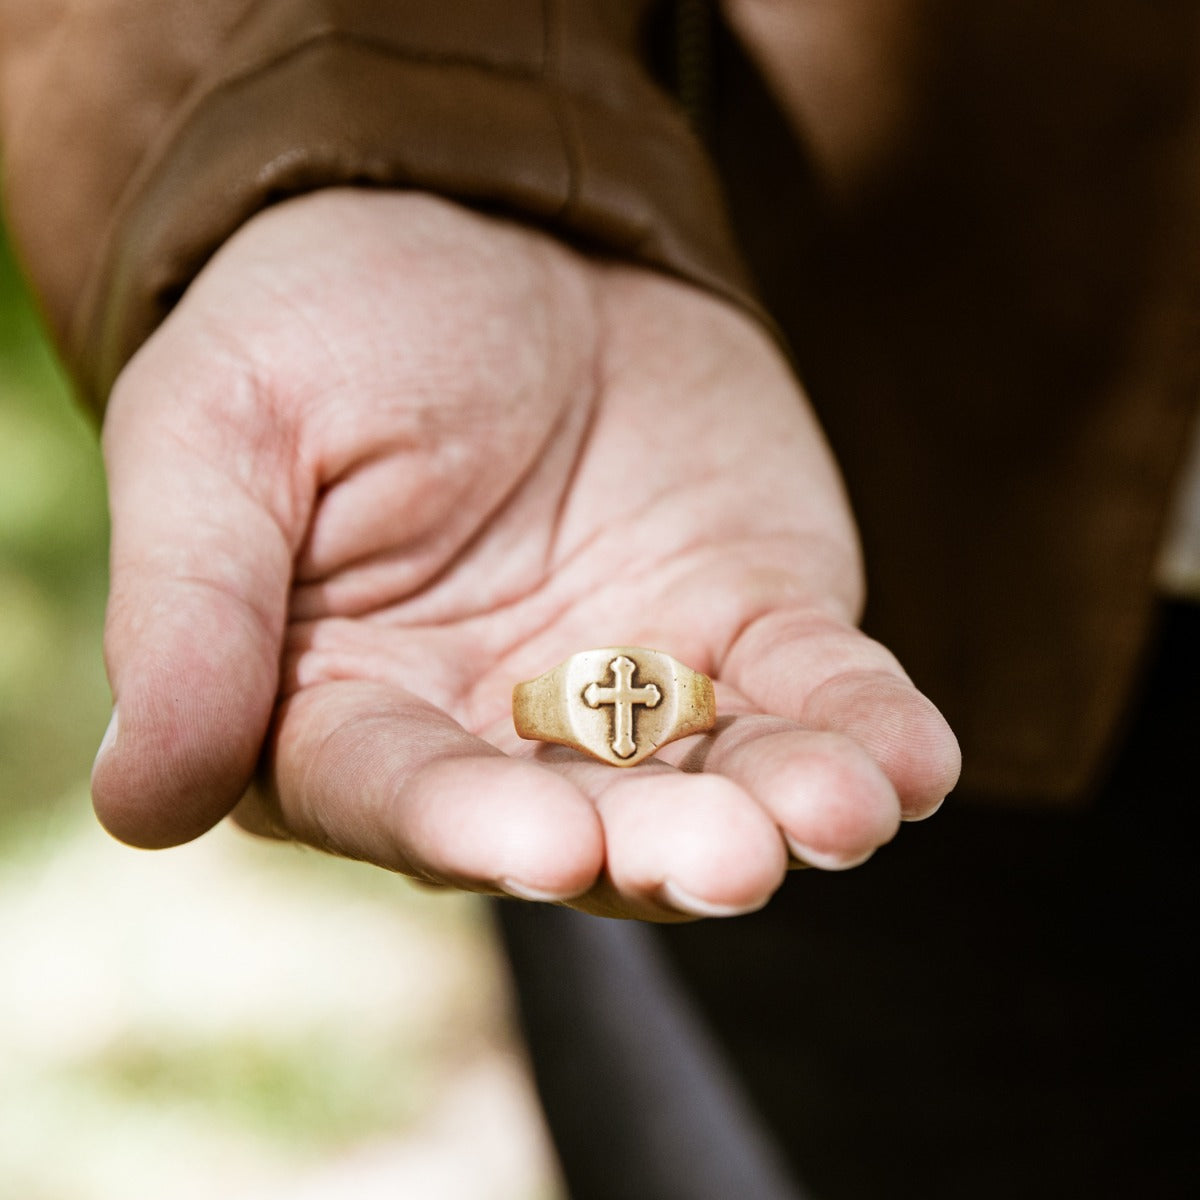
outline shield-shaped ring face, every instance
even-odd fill
[[[712,728],[715,721],[715,705],[711,681],[663,652],[645,648],[622,646],[580,652],[535,680],[515,686],[513,700],[514,723],[520,736],[574,747],[615,766],[633,766],[672,740]]]

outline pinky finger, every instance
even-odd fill
[[[861,746],[882,769],[898,795],[902,820],[920,820],[934,813],[958,780],[962,762],[957,740],[939,710],[913,684],[887,649],[848,625],[806,613],[775,613],[749,626],[727,654],[721,676],[762,711],[787,718],[805,729],[845,735]]]

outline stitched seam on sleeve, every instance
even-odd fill
[[[426,65],[468,68],[525,80],[536,80],[542,73],[541,65],[533,67],[494,61],[464,54],[421,50],[367,34],[341,29],[325,29],[291,45],[274,57],[266,60],[236,75],[221,80],[203,99],[230,88],[244,84],[307,52],[322,42],[342,42],[361,46],[389,57]]]

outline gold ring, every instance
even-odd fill
[[[519,737],[574,747],[615,766],[633,766],[673,740],[711,729],[717,719],[712,681],[661,651],[624,646],[582,651],[536,679],[515,685],[513,692],[513,720]]]

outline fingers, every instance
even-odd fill
[[[162,847],[191,839],[231,811],[251,777],[273,705],[290,575],[291,546],[264,493],[286,489],[288,468],[274,445],[270,419],[243,385],[241,411],[230,400],[239,393],[240,378],[212,358],[191,372],[187,354],[150,353],[132,364],[113,397],[104,431],[112,518],[111,587],[105,634],[105,654],[115,702],[114,721],[93,771],[93,796],[98,817],[115,836],[141,847]]]
[[[937,708],[906,679],[884,671],[850,672],[827,681],[813,692],[802,709],[801,722],[811,728],[836,731],[861,745],[880,766],[896,788],[904,820],[920,820],[935,813],[958,779],[962,763],[957,741]]]
[[[560,900],[579,895],[594,883],[604,864],[604,835],[595,809],[572,783],[528,761],[514,760],[469,733],[438,708],[398,688],[367,681],[336,681],[313,685],[285,702],[278,717],[266,787],[254,791],[237,814],[250,829],[269,829],[321,848],[434,882],[540,900]]]
[[[825,617],[804,613],[776,613],[748,626],[728,653],[720,673],[723,679],[765,712],[782,716],[809,730],[840,734],[861,747],[894,787],[903,820],[916,820],[933,814],[956,782],[962,765],[957,741],[936,707],[914,687],[890,653],[857,631]]]
[[[875,760],[857,743],[838,734],[804,731],[783,719],[746,715],[730,721],[714,737],[705,759],[705,769],[727,776],[752,796],[778,829],[792,856],[804,864],[832,871],[856,866],[896,835],[900,820],[900,803],[894,787]]]
[[[656,920],[737,915],[762,908],[781,884],[787,870],[787,855],[773,820],[735,781],[716,774],[688,774],[643,766],[626,772],[591,763],[582,765],[604,826],[607,849],[607,886],[594,897],[588,911]]]
[[[442,710],[392,685],[346,680],[317,684],[291,697],[280,710],[265,782],[250,792],[235,816],[252,831],[287,837],[431,882],[534,900],[563,902],[592,913],[659,920],[729,915],[760,908],[777,889],[787,870],[787,852],[772,818],[736,782],[718,775],[683,774],[660,764],[620,772],[559,747],[524,747],[524,757],[511,757],[464,730]]]
[[[866,750],[845,735],[805,731],[780,717],[736,717],[710,741],[703,774],[676,770],[662,761],[621,772],[560,747],[524,747],[524,757],[512,758],[466,731],[437,707],[390,684],[342,679],[313,685],[291,697],[280,710],[269,768],[269,786],[251,793],[236,815],[250,829],[288,837],[432,882],[555,902],[606,915],[662,920],[735,915],[762,907],[783,881],[790,852],[810,864],[833,869],[855,865],[895,834],[901,807],[893,784]]]

